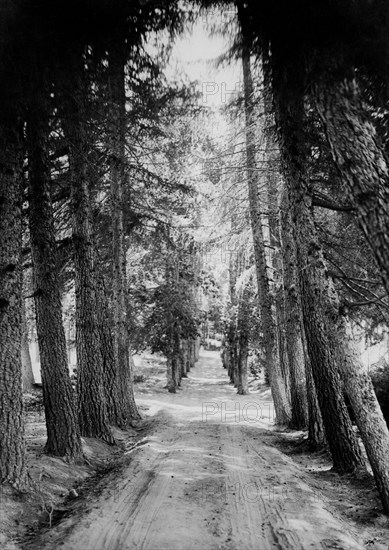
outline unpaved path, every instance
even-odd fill
[[[216,353],[204,353],[199,363],[183,383],[183,389],[174,395],[160,392],[142,396],[137,400],[157,418],[154,430],[132,454],[131,462],[117,479],[111,479],[102,493],[81,518],[71,518],[52,530],[49,541],[39,548],[60,548],[64,550],[201,550],[224,549],[228,550],[303,549],[315,550],[320,548],[355,549],[362,548],[343,522],[333,514],[328,503],[310,487],[305,472],[278,450],[270,445],[271,437],[266,429],[270,427],[272,410],[266,393],[255,393],[248,396],[237,396],[230,385]]]

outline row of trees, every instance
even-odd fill
[[[194,295],[198,284],[195,275],[184,275],[190,269],[182,264],[178,273],[174,239],[190,239],[178,231],[172,242],[166,234],[174,212],[182,209],[191,187],[172,171],[172,146],[186,150],[171,121],[191,108],[185,88],[168,88],[160,71],[166,54],[160,50],[158,60],[152,60],[144,48],[144,37],[164,28],[172,32],[180,26],[183,16],[174,2],[163,8],[122,3],[113,9],[100,3],[92,14],[83,6],[64,6],[62,13],[45,1],[31,11],[27,2],[10,2],[4,7],[1,67],[2,82],[0,124],[2,162],[0,169],[0,357],[1,371],[0,414],[2,423],[0,481],[23,487],[26,480],[24,430],[21,378],[21,344],[23,332],[23,277],[32,267],[32,287],[28,297],[33,298],[40,357],[47,435],[46,452],[72,461],[82,457],[81,436],[98,437],[112,444],[111,424],[124,429],[141,418],[134,400],[129,336],[130,310],[127,275],[128,251],[154,234],[165,247],[165,255],[160,249],[158,258],[167,260],[159,291],[165,301],[163,285],[184,304],[179,321],[157,325],[154,348],[164,352],[171,364],[182,358],[180,365],[173,367],[175,385],[195,361],[197,327]],[[74,291],[77,365],[76,396],[70,380],[62,307],[63,293]],[[154,328],[162,299],[157,302],[147,323]]]
[[[349,399],[385,510],[389,512],[389,434],[368,373],[361,363],[350,333],[350,320],[363,319],[370,326],[387,322],[388,263],[386,259],[388,214],[389,210],[386,126],[387,88],[384,53],[387,37],[380,26],[387,8],[380,2],[347,2],[332,7],[319,3],[313,8],[286,3],[274,9],[269,3],[236,1],[239,29],[233,52],[242,60],[245,116],[245,177],[251,226],[263,352],[278,421],[299,428],[309,427],[310,442],[315,449],[328,442],[336,472],[352,472],[363,464],[360,448],[345,402],[345,395]],[[238,313],[226,333],[228,363],[234,381],[240,378],[241,356],[245,357],[245,342],[240,342]],[[234,298],[236,267],[230,266],[231,301],[244,304],[246,298]],[[357,262],[350,257],[350,237],[358,251]],[[374,273],[374,263],[381,275],[380,281]],[[352,36],[359,36],[357,46]],[[368,244],[362,244],[361,233]]]
[[[92,13],[64,5],[60,17],[47,1],[31,12],[28,2],[10,2],[3,6],[5,27],[1,35],[0,148],[0,346],[1,482],[24,483],[25,471],[21,383],[22,298],[23,259],[32,263],[34,300],[40,352],[49,452],[73,460],[81,455],[80,436],[100,437],[112,443],[110,423],[124,428],[139,418],[133,395],[128,326],[139,348],[145,344],[166,354],[169,367],[168,390],[174,392],[195,361],[199,314],[195,295],[206,279],[191,229],[198,214],[187,173],[181,170],[198,137],[172,122],[190,112],[186,90],[167,89],[159,71],[166,52],[160,47],[158,60],[152,60],[143,48],[144,37],[158,31],[179,29],[183,18],[176,2],[99,4]],[[385,509],[389,512],[389,434],[368,373],[361,365],[350,336],[350,321],[362,320],[371,327],[387,322],[388,250],[387,82],[386,69],[387,35],[378,23],[387,20],[385,3],[378,0],[294,6],[286,1],[275,9],[267,2],[236,1],[236,39],[231,52],[242,61],[244,94],[237,106],[244,147],[238,155],[240,167],[227,183],[230,193],[231,231],[238,246],[230,261],[230,301],[226,309],[224,362],[240,394],[247,392],[247,364],[250,346],[258,348],[269,379],[278,422],[309,430],[310,444],[317,449],[328,442],[336,471],[352,472],[364,462],[343,396],[349,398]],[[74,285],[77,359],[77,407],[70,383],[62,318],[61,296],[65,285]],[[128,249],[139,261],[127,280]],[[28,233],[23,234],[23,210],[28,218]],[[351,235],[357,256],[349,251]],[[239,194],[244,180],[245,203]],[[208,179],[219,183],[212,169]],[[374,265],[380,269],[381,279],[374,274]],[[251,233],[252,248],[244,244]],[[225,5],[203,0],[202,5]],[[236,217],[237,205],[246,205]],[[132,310],[142,312],[134,321]]]

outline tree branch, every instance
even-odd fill
[[[313,194],[312,205],[318,207],[319,207],[335,211],[350,212],[356,211],[355,210],[352,206],[344,205],[338,205],[332,202],[332,201],[325,197],[317,194]]]

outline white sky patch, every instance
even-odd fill
[[[234,61],[226,62],[217,68],[218,58],[229,50],[228,38],[212,33],[207,27],[205,18],[199,18],[189,33],[177,39],[173,49],[170,63],[166,71],[168,77],[173,78],[184,72],[190,81],[198,80],[198,89],[201,94],[201,102],[205,105],[213,108],[224,107],[227,102],[234,98],[240,87],[242,78],[240,65]]]

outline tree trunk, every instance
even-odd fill
[[[23,167],[22,144],[22,127],[10,104],[8,110],[2,103],[0,117],[0,426],[0,483],[8,482],[17,487],[25,485],[26,480],[24,426],[22,392],[21,342],[22,333],[22,273],[21,260],[22,238],[21,208],[22,202],[22,173]]]
[[[62,318],[62,309],[58,273],[54,223],[50,192],[51,182],[49,152],[49,116],[45,107],[46,97],[40,93],[36,101],[29,106],[27,133],[28,145],[29,220],[34,289],[34,296],[44,404],[47,433],[46,453],[56,456],[64,456],[72,460],[78,458],[82,453],[80,437],[75,408],[75,401],[68,367],[66,341]]]
[[[247,174],[249,197],[250,217],[253,236],[254,251],[258,289],[259,306],[261,317],[265,355],[265,360],[278,424],[289,424],[291,417],[291,413],[286,390],[277,356],[275,323],[272,312],[272,302],[269,289],[262,221],[256,176],[255,125],[255,115],[252,103],[253,97],[253,84],[250,65],[250,50],[247,39],[246,16],[243,5],[240,1],[238,7],[238,15],[242,30],[243,37],[242,56],[244,93],[246,124],[246,140]]]
[[[321,251],[315,234],[313,221],[307,231],[311,237],[309,245],[310,251],[305,250],[308,265],[303,266],[308,277],[303,276],[303,289],[302,296],[304,312],[304,322],[307,333],[308,349],[311,344],[310,357],[316,357],[328,363],[336,361],[335,365],[327,366],[328,370],[335,373],[337,364],[340,368],[347,394],[350,400],[366,451],[370,462],[385,511],[389,513],[389,433],[368,372],[363,368],[347,337],[346,321],[339,315],[339,300],[332,281],[327,274]],[[340,471],[351,470],[351,461],[358,465],[361,459],[351,455],[348,461],[340,455],[339,444],[334,453],[330,438],[339,438],[340,426],[334,426],[334,421],[324,417],[329,413],[329,399],[320,404],[326,428],[326,432],[334,460],[334,466]],[[352,427],[345,407],[340,384],[336,380],[338,401],[334,404],[339,407],[339,396],[341,396],[342,408],[348,435],[345,433],[353,446],[358,444],[352,431]],[[315,377],[315,382],[318,389],[319,399],[324,391],[321,387],[322,376]],[[300,206],[298,218],[301,225],[303,217]],[[316,324],[315,334],[312,336],[312,324]],[[313,278],[308,282],[309,273]],[[331,422],[330,431],[327,423]],[[320,328],[319,335],[316,327]],[[336,466],[335,459],[340,466]],[[317,273],[312,273],[314,268]]]
[[[335,469],[340,472],[352,471],[361,464],[360,452],[343,397],[338,368],[342,355],[334,337],[334,325],[337,319],[338,313],[332,300],[334,290],[329,278],[320,246],[315,231],[312,209],[303,201],[297,199],[293,208],[294,222],[297,227],[297,247],[299,258],[299,265],[301,296],[305,332],[307,339],[307,345],[327,438],[331,451]]]
[[[183,339],[181,342],[181,378],[187,378],[188,367],[189,363],[189,355],[188,351],[189,347],[189,344],[187,340]]]
[[[228,344],[229,362],[228,360],[229,370],[228,374],[231,382],[237,388],[238,376],[238,360],[237,345],[236,322],[236,310],[237,306],[236,287],[237,274],[236,265],[236,260],[235,255],[231,254],[229,265],[229,288],[231,308],[229,315],[228,338]],[[234,225],[232,221],[232,230]]]
[[[281,136],[281,152],[285,169],[285,178],[289,196],[298,263],[299,285],[307,347],[311,364],[327,438],[332,456],[334,469],[341,473],[354,471],[362,462],[361,454],[342,394],[341,384],[337,366],[343,356],[334,339],[334,328],[338,315],[333,299],[333,287],[330,281],[316,231],[306,169],[307,154],[302,126],[304,110],[300,90],[295,90],[292,86],[287,89],[278,90],[275,98]]]
[[[34,379],[32,364],[29,347],[28,330],[26,314],[25,300],[22,300],[22,330],[21,351],[22,373],[22,386],[23,392],[28,392],[33,389]]]
[[[95,254],[93,245],[91,215],[91,201],[87,177],[88,145],[85,123],[85,83],[83,77],[83,56],[79,52],[80,58],[69,60],[70,65],[66,83],[64,127],[69,144],[69,163],[71,178],[71,201],[74,256],[76,308],[76,336],[78,415],[81,435],[88,437],[99,437],[110,443],[114,443],[108,423],[108,416],[104,390],[103,363],[101,354],[97,312],[98,308],[96,287]],[[74,58],[78,52],[73,52]]]
[[[181,387],[181,376],[182,368],[181,359],[182,361],[181,353],[181,349],[179,333],[179,326],[174,322],[173,329],[173,371],[175,382],[176,387]]]
[[[389,172],[385,154],[378,142],[377,134],[371,120],[371,113],[364,101],[357,80],[345,80],[338,82],[330,79],[318,86],[316,96],[317,104],[337,168],[348,193],[349,198],[357,213],[359,224],[374,253],[386,289],[389,293],[389,190],[388,186]],[[346,342],[344,357],[340,363],[343,380],[372,469],[385,511],[389,513],[389,433],[369,375],[361,364],[348,336],[345,319],[338,315],[335,335],[338,339],[339,346]]]
[[[193,340],[191,350],[191,369],[195,367],[196,362],[197,362],[199,357],[198,356],[197,347],[199,340],[199,338],[197,337]]]
[[[300,311],[300,303],[298,293],[298,286],[295,249],[289,210],[289,204],[286,190],[282,195],[281,214],[282,242],[283,270],[283,287],[285,304],[286,326],[285,337],[286,335],[286,346],[288,358],[291,391],[292,413],[292,426],[296,429],[305,429],[308,424],[307,386],[305,376],[305,362],[304,351],[301,333],[300,320],[301,316]]]
[[[239,300],[237,328],[238,336],[238,355],[237,360],[238,366],[237,393],[240,395],[249,395],[248,382],[248,362],[249,340],[250,323],[249,314],[249,307],[250,293],[249,286],[251,281],[248,281],[244,288]]]
[[[167,388],[169,393],[176,393],[176,383],[174,369],[174,363],[173,365],[174,360],[170,353],[167,357]]]
[[[349,398],[367,455],[370,463],[385,512],[389,514],[389,432],[374,390],[369,372],[362,364],[356,351],[345,317],[339,316],[336,331],[340,346],[346,342],[344,355],[340,363],[340,367],[346,392]]]
[[[187,372],[190,372],[191,370],[194,366],[194,339],[190,338],[188,341],[188,355]]]
[[[134,395],[131,369],[129,360],[130,344],[127,323],[128,302],[127,298],[126,247],[124,231],[123,208],[124,208],[123,193],[126,177],[126,161],[125,154],[126,132],[126,111],[124,58],[121,54],[122,46],[117,44],[110,50],[109,66],[110,100],[111,104],[110,123],[111,152],[110,159],[110,184],[112,224],[113,280],[114,343],[114,356],[117,373],[117,384],[116,393],[118,402],[116,406],[119,413],[115,419],[118,426],[125,428],[133,421],[141,418],[136,406]]]
[[[359,224],[374,254],[386,290],[389,294],[389,171],[387,159],[371,118],[371,108],[364,102],[359,85],[355,79],[346,79],[338,82],[335,77],[330,76],[316,87],[316,103],[327,137],[335,164],[350,201],[355,208]]]
[[[303,346],[306,382],[307,390],[308,412],[308,439],[310,447],[314,452],[321,449],[327,444],[324,425],[319,403],[310,360],[307,346],[302,317],[300,313],[300,332]],[[301,304],[301,299],[299,301]]]
[[[277,355],[280,365],[280,370],[285,388],[288,402],[291,403],[291,394],[289,365],[289,361],[287,353],[286,338],[286,316],[283,292],[281,287],[277,289],[274,289],[275,293],[274,301],[275,303],[275,320],[277,347]]]
[[[187,339],[187,363],[186,372],[189,373],[194,366],[194,342],[192,338]]]
[[[290,385],[289,364],[286,343],[286,315],[282,284],[283,272],[281,248],[280,221],[278,198],[281,186],[280,157],[274,130],[275,121],[269,94],[263,91],[263,100],[265,115],[263,132],[265,143],[264,161],[267,189],[267,195],[262,193],[264,201],[259,200],[258,206],[267,199],[268,212],[269,246],[268,253],[270,261],[272,275],[269,279],[269,288],[275,297],[273,301],[273,309],[275,313],[276,340],[277,354],[284,383],[288,402],[291,403]]]
[[[200,336],[198,336],[195,341],[194,352],[194,357],[196,363],[199,360],[201,344],[201,340]]]
[[[242,336],[240,338],[239,350],[238,365],[238,378],[237,393],[240,395],[249,395],[248,382],[248,341],[246,337]]]
[[[112,314],[110,310],[107,292],[103,275],[97,272],[97,318],[99,334],[100,350],[103,367],[103,374],[105,395],[108,417],[110,424],[118,425],[117,419],[121,418],[120,405],[120,401],[117,396],[117,371],[115,363],[114,346],[114,341],[112,327]]]
[[[228,352],[226,339],[224,336],[223,338],[221,350],[221,357],[222,365],[223,369],[227,370],[228,373]]]

